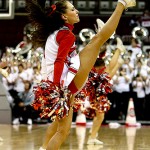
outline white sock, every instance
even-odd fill
[[[117,1],[121,3],[125,6],[126,6],[126,2],[123,0],[119,0]]]

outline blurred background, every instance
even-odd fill
[[[137,0],[137,4],[134,8],[124,11],[115,34],[120,37],[127,50],[123,57],[124,61],[124,64],[113,79],[114,86],[113,89],[115,91],[108,96],[112,104],[112,108],[108,113],[104,122],[108,122],[114,120],[124,123],[126,119],[129,98],[134,98],[135,110],[136,116],[138,121],[149,124],[150,118],[150,52],[150,39],[149,35],[150,29],[150,1],[146,0]],[[13,124],[17,124],[21,122],[24,122],[22,116],[18,113],[20,108],[16,107],[17,106],[22,107],[30,104],[32,100],[30,96],[30,103],[22,104],[21,98],[16,96],[26,90],[30,92],[30,88],[41,80],[41,60],[43,53],[43,48],[34,49],[32,48],[31,37],[31,33],[33,29],[28,19],[26,9],[26,0],[0,0],[0,57],[2,62],[9,62],[6,68],[3,69],[3,72],[0,78],[5,89],[8,102],[8,105],[0,101],[2,108],[0,107],[1,114],[8,112],[8,117],[5,118],[5,122],[12,122]],[[94,33],[95,31],[96,17],[106,22],[114,10],[117,2],[113,0],[72,0],[71,2],[74,4],[75,8],[79,10],[80,19],[80,23],[76,24],[75,27],[74,32],[77,38],[76,42],[77,44],[77,49],[79,52],[81,47],[84,47],[84,43],[89,41],[90,32]],[[34,122],[42,122],[37,113],[30,108],[26,107],[22,110],[28,110],[23,115],[27,119],[27,123],[31,124]],[[110,39],[108,46],[108,60],[111,59],[112,54],[116,44],[115,39]],[[130,80],[128,83],[121,83],[122,74],[127,75]],[[58,1],[54,0],[46,0],[46,6],[48,7]],[[140,87],[135,87],[135,82],[142,83]],[[124,91],[124,85],[128,87],[129,91]],[[138,88],[142,91],[142,95],[138,95]],[[4,98],[4,94],[0,92],[0,98]],[[74,114],[73,122],[76,120],[76,114]],[[134,92],[135,97],[131,96],[131,92]],[[119,100],[123,95],[125,99]],[[79,34],[84,35],[83,39]],[[87,29],[84,34],[83,29]],[[116,86],[119,86],[119,92]],[[4,119],[1,115],[0,119]],[[50,120],[42,120],[46,122]],[[32,111],[32,117],[30,115]]]
[[[116,5],[116,1],[108,0],[71,0],[74,5],[79,11],[81,21],[80,23],[76,25],[74,32],[77,36],[78,34],[82,28],[90,28],[94,29],[95,18],[96,20],[97,16],[105,22],[112,13]],[[25,0],[14,0],[15,5],[14,18],[12,19],[4,19],[6,20],[1,19],[0,22],[0,48],[2,49],[6,47],[7,46],[15,46],[22,40],[23,36],[23,30],[24,26],[28,23],[27,15],[25,10],[26,4]],[[149,10],[150,1],[146,0],[137,0],[137,6],[124,12],[125,15],[122,17],[116,32],[117,32],[118,35],[125,36],[131,35],[131,33],[133,25],[130,25],[131,18],[135,20],[133,21],[140,21],[141,16],[144,14],[145,10]],[[10,0],[0,0],[0,14],[3,13],[7,13],[8,11],[8,1]],[[46,3],[47,6],[51,5],[51,4],[57,2],[54,0],[47,0]],[[129,40],[127,40],[124,36],[124,41],[128,44],[129,44]],[[147,40],[146,42],[145,40],[145,44],[148,44]]]

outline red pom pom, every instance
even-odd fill
[[[83,88],[75,97],[74,102],[73,109],[76,113],[79,109],[80,111],[80,108],[84,105],[85,99],[87,95],[87,91]]]
[[[107,94],[112,92],[112,85],[110,83],[110,78],[106,72],[104,72],[104,68],[97,72],[95,68],[93,68],[90,73],[89,78],[84,88],[87,92],[87,94],[85,94],[89,96],[90,107],[86,108],[83,108],[85,109],[81,111],[87,116],[85,117],[91,118],[95,116],[96,115],[95,110],[97,110],[101,113],[102,112],[107,112],[110,108],[111,103],[110,102],[107,98]]]
[[[46,118],[50,117],[50,118],[53,122],[56,118],[58,119],[65,118],[63,117],[68,116],[69,111],[70,107],[70,101],[71,92],[66,88],[68,87],[59,87],[52,82],[48,80],[42,80],[38,85],[33,88],[33,91],[35,95],[35,99],[31,106],[33,106],[35,110],[40,110],[41,112],[40,116],[42,117],[46,117]]]

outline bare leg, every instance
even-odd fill
[[[122,54],[123,55],[125,53],[126,49],[124,45],[123,44],[123,43],[120,38],[117,37],[117,48],[114,55],[113,56],[109,64],[106,69],[106,73],[107,72],[111,74],[111,78],[114,74],[110,72],[113,70],[115,69],[113,68],[118,68],[113,66],[117,66],[115,65],[119,62],[120,65],[122,63],[118,60],[121,59],[120,55]],[[113,72],[115,72],[114,70]]]
[[[118,25],[120,18],[124,9],[124,6],[120,3],[118,3],[116,8],[114,12],[103,28],[91,41],[81,52],[80,55],[80,65],[81,63],[79,70],[74,79],[74,82],[77,88],[80,89],[83,85],[88,75],[96,60],[98,53],[99,55],[100,46],[102,46],[112,34],[116,29]],[[72,120],[72,110],[70,110],[69,115],[69,116],[59,121],[58,122],[58,128],[56,133],[50,140],[47,147],[47,150],[58,150],[62,143],[63,143],[67,136],[68,135]],[[88,66],[87,68],[87,64],[88,62]]]
[[[47,149],[45,150],[58,150],[63,142],[64,142],[68,135],[71,127],[72,119],[73,111],[71,107],[69,113],[68,117],[66,117],[62,119],[57,121],[57,130],[51,139],[49,139],[49,144],[48,142]],[[74,94],[70,99],[71,103],[72,103],[74,99]],[[48,136],[47,139],[48,141]]]
[[[112,70],[118,61],[119,55],[120,57],[121,51],[118,49],[117,48],[108,66],[108,69],[111,70]],[[107,71],[106,70],[106,72],[107,72]]]
[[[49,142],[46,150],[58,150],[63,142],[64,142],[67,137],[69,133],[72,121],[72,117],[73,111],[74,110],[70,109],[69,116],[64,118],[65,119],[60,119],[62,120],[58,121],[58,127],[56,132],[55,135],[51,138]]]
[[[120,57],[120,55],[121,53],[119,49],[118,48],[115,52],[115,53],[112,58],[109,64],[106,68],[105,71],[110,74],[108,75],[112,78],[116,73],[118,69],[119,69],[123,62],[119,62],[119,59],[122,59],[118,57]]]
[[[111,78],[115,75],[117,71],[121,66],[123,63],[123,59],[122,62],[116,62],[116,64],[112,70],[110,71],[109,75]]]
[[[117,28],[121,16],[124,9],[124,6],[120,3],[118,3],[116,8],[114,12],[100,32],[97,33],[93,38],[89,44],[81,51],[79,55],[80,55],[80,67],[77,74],[76,75],[74,79],[74,82],[77,88],[80,89],[84,83],[90,71],[94,64],[99,53],[100,48],[108,39],[116,29],[116,26]]]
[[[95,139],[98,132],[104,119],[104,113],[100,113],[96,111],[96,115],[93,120],[93,123],[92,130],[90,138]]]
[[[58,121],[54,121],[56,122],[52,122],[47,129],[46,133],[42,147],[42,148],[46,149],[49,142],[49,141],[56,132],[57,130],[58,125]]]

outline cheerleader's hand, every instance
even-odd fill
[[[121,54],[123,55],[125,53],[126,49],[124,45],[123,44],[122,40],[118,37],[116,38],[117,42],[117,49],[119,49]]]

